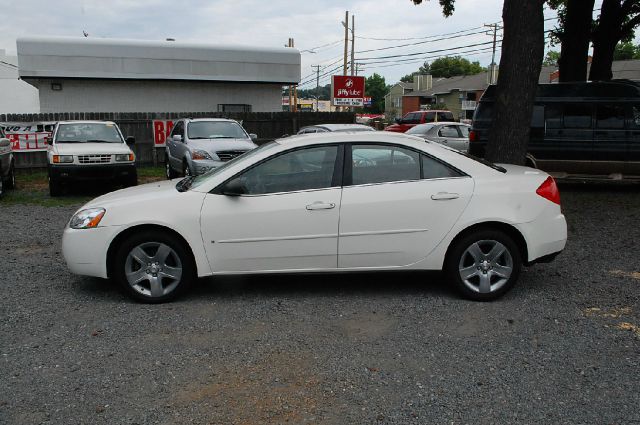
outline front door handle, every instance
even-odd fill
[[[327,209],[331,209],[335,208],[335,204],[333,203],[325,203],[320,201],[307,205],[306,208],[308,210],[316,210]]]
[[[438,192],[438,193],[431,195],[431,199],[434,200],[450,200],[459,198],[459,194],[457,193],[442,192]]]

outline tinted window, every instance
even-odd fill
[[[608,129],[624,129],[625,110],[623,105],[597,105],[596,114],[596,124],[597,128]]]
[[[567,104],[564,108],[564,128],[591,128],[592,111],[590,105],[580,104]]]
[[[631,121],[630,123],[633,128],[640,128],[640,105],[634,105],[632,108],[632,112]]]
[[[334,146],[323,146],[293,151],[279,155],[245,172],[239,177],[245,188],[247,194],[254,195],[324,188],[331,187],[338,148]]]
[[[172,133],[171,131],[171,136],[178,135],[184,135],[184,122],[182,121],[178,121],[173,128]]]
[[[435,120],[436,115],[435,112],[429,112],[424,114],[425,116],[425,123],[434,122]]]
[[[426,155],[421,155],[422,166],[423,170],[423,179],[443,178],[458,177],[462,175],[462,174],[440,162]]]
[[[478,106],[474,114],[474,120],[491,120],[493,116],[493,103],[481,102]]]
[[[361,184],[378,183],[409,180],[416,180],[420,178],[420,174],[419,153],[399,147],[378,145],[353,145],[352,150],[352,184]]]
[[[457,130],[455,126],[443,126],[439,131],[439,136],[441,137],[454,138],[458,138],[460,137]]]
[[[533,109],[531,124],[531,127],[535,127],[540,128],[544,127],[545,107],[541,105],[535,105]]]
[[[437,115],[437,120],[440,121],[454,121],[454,117],[452,112],[438,112]]]
[[[545,123],[547,128],[562,128],[562,109],[561,105],[547,105],[544,111]]]
[[[415,124],[420,123],[420,114],[418,113],[408,113],[403,119],[403,123],[410,124]]]

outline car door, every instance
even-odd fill
[[[339,268],[386,268],[407,266],[422,260],[438,245],[453,226],[466,207],[473,192],[473,179],[430,156],[398,145],[355,143],[346,147],[346,168],[340,215],[338,254]]]
[[[442,125],[437,131],[437,136],[434,141],[457,150],[461,151],[465,151],[468,147],[467,139],[463,139],[459,133],[457,125]]]
[[[342,148],[336,144],[306,147],[278,154],[240,173],[230,180],[244,189],[244,194],[240,196],[224,195],[221,188],[206,196],[201,213],[201,230],[209,262],[214,272],[242,272],[335,269],[337,265],[337,239],[341,192],[342,165]]]

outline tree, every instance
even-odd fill
[[[384,96],[388,93],[389,89],[385,81],[384,77],[376,73],[366,79],[365,84],[365,88],[366,94],[372,98],[372,106],[364,109],[366,112],[377,113],[383,113],[385,108],[384,101]]]
[[[504,0],[503,13],[504,32],[494,112],[487,150],[487,158],[492,161],[519,164],[524,163],[528,143],[533,106],[544,52],[544,25],[543,8],[544,0]],[[440,0],[444,15],[448,16],[453,12],[455,0]],[[423,0],[412,0],[415,4],[420,4]]]
[[[559,28],[553,32],[554,37],[561,42],[561,52],[558,60],[559,74],[559,78],[561,82],[577,81],[586,81],[587,75],[587,60],[594,3],[594,0],[549,0],[549,4],[552,8],[557,9],[560,20]]]
[[[428,62],[424,62],[422,66],[420,66],[419,70],[410,74],[404,76],[399,80],[402,82],[412,83],[415,75],[420,75],[429,74],[430,72],[430,66]]]
[[[616,61],[621,60],[625,60],[640,59],[640,45],[635,45],[631,42],[622,42],[617,44],[614,51],[613,60]]]
[[[612,79],[612,64],[614,56],[615,48],[619,41],[630,39],[633,34],[634,28],[640,24],[640,0],[603,0],[600,16],[596,22],[595,30],[593,32],[593,58],[589,75],[589,79],[593,81],[607,81]]]
[[[543,62],[543,66],[557,66],[560,55],[560,52],[551,50],[549,51],[548,51],[545,57]]]
[[[459,56],[453,57],[444,57],[434,60],[430,65],[430,72],[433,77],[440,78],[448,78],[453,76],[468,75],[474,75],[483,72],[484,68],[480,66],[479,62],[472,62]]]

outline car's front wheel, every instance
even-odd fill
[[[62,195],[62,187],[61,183],[57,180],[53,178],[49,177],[49,186],[50,196],[52,197],[56,197]]]
[[[168,155],[166,155],[165,158],[165,164],[166,178],[170,180],[179,177],[178,173],[174,170],[173,169],[170,164]]]
[[[482,301],[493,300],[501,296],[513,287],[518,278],[522,264],[520,250],[511,237],[502,231],[486,229],[474,232],[463,237],[457,241],[448,254],[445,265],[445,272],[456,288],[465,297],[473,300]]]
[[[124,241],[117,251],[114,259],[113,270],[115,280],[119,282],[129,295],[140,301],[148,303],[158,303],[168,301],[174,298],[184,291],[192,282],[195,278],[195,265],[188,247],[177,237],[171,234],[158,231],[145,231],[134,234]]]

